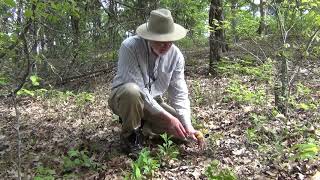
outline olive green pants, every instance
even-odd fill
[[[108,101],[110,107],[115,114],[119,116],[122,120],[122,135],[125,137],[129,136],[133,131],[141,126],[142,119],[144,120],[144,124],[142,128],[142,131],[145,136],[154,136],[167,132],[165,131],[169,128],[167,124],[161,123],[162,119],[160,119],[156,116],[152,114],[144,108],[144,97],[141,91],[138,86],[134,83],[127,83],[114,89],[111,93],[111,95]],[[154,98],[159,104],[161,106],[168,112],[177,118],[177,114],[174,108],[163,102],[162,97],[158,97]]]

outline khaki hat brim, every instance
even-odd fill
[[[153,33],[147,30],[147,23],[143,23],[145,24],[140,25],[136,30],[137,35],[143,38],[148,40],[164,42],[167,41],[176,41],[181,39],[185,37],[188,31],[188,30],[181,26],[181,25],[174,23],[174,31],[170,33],[164,34],[159,34]]]

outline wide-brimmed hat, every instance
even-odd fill
[[[139,26],[136,30],[137,35],[145,39],[155,41],[176,41],[185,37],[188,31],[188,30],[181,26],[181,25],[174,23],[172,16],[170,11],[166,9],[159,9],[151,11],[150,16],[147,22]]]

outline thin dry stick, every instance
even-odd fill
[[[17,152],[18,150],[18,179],[21,180],[21,143],[20,126],[20,113],[17,107],[16,95],[13,93],[12,92],[13,96],[12,94],[12,100],[16,115],[16,128],[18,139],[17,144],[18,142]]]
[[[236,44],[234,45],[240,48],[248,53],[254,57],[262,64],[263,64],[263,61],[256,55],[247,49],[238,44]]]
[[[265,53],[264,51],[258,43],[252,38],[251,39],[258,47],[263,54],[266,61],[268,58]]]

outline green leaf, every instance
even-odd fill
[[[31,18],[33,14],[32,10],[28,9],[27,8],[24,14],[26,16],[24,17]]]
[[[4,0],[4,3],[7,5],[11,7],[15,7],[16,6],[16,2],[13,0]]]
[[[39,86],[40,85],[39,80],[40,82],[41,78],[35,75],[31,75],[33,76],[30,76],[30,80],[32,81],[32,85],[35,86]]]
[[[4,77],[0,77],[0,85],[6,85],[7,83],[7,79]]]
[[[56,174],[55,170],[49,169],[47,171],[48,174],[55,175]]]
[[[27,95],[34,96],[34,94],[35,96],[34,91],[31,91],[26,89],[22,89],[18,91],[17,94],[18,95]]]
[[[308,105],[304,103],[300,103],[299,105],[298,103],[298,107],[304,110],[308,110],[309,108],[309,106]]]
[[[142,178],[141,177],[141,172],[138,166],[135,165],[134,168],[134,176],[138,179]]]
[[[73,161],[75,165],[77,165],[78,166],[82,164],[82,161],[78,158]]]
[[[70,169],[74,168],[75,165],[73,161],[72,161],[67,157],[63,157],[63,166],[65,169],[66,170],[72,170]]]
[[[68,156],[71,157],[78,157],[79,155],[79,151],[75,150],[72,150],[68,151]]]

